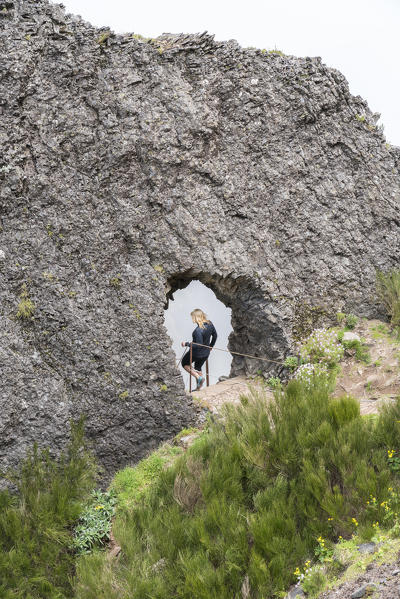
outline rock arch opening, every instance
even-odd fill
[[[227,348],[232,354],[232,358],[229,376],[252,375],[259,373],[268,376],[282,371],[282,367],[274,362],[270,362],[238,355],[245,354],[277,361],[282,361],[288,350],[289,344],[288,336],[283,327],[284,311],[261,285],[257,286],[252,279],[245,277],[220,276],[204,272],[187,271],[183,273],[178,273],[169,277],[166,292],[165,310],[169,308],[169,303],[177,291],[188,287],[192,281],[198,281],[213,291],[217,299],[225,306],[231,310],[231,323],[232,329],[228,338]],[[193,328],[190,318],[190,312],[193,308],[202,306],[193,305],[189,310],[187,306],[186,313],[181,316],[186,319],[189,324],[190,333]],[[210,384],[217,382],[211,379]]]
[[[190,341],[194,326],[190,317],[190,312],[196,308],[201,308],[207,315],[217,328],[218,336],[216,345],[217,349],[210,354],[209,361],[210,384],[215,384],[221,376],[229,376],[231,367],[232,356],[228,351],[228,339],[233,330],[231,324],[231,309],[218,299],[213,291],[199,280],[193,280],[183,289],[176,289],[164,315],[164,322],[172,342],[172,346],[178,363],[184,352],[184,348],[181,347],[181,341]],[[189,375],[179,366],[186,387],[188,387]]]

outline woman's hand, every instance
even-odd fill
[[[185,346],[185,342],[182,341],[181,344],[182,348],[183,347]]]

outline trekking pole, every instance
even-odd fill
[[[186,352],[186,347],[185,349],[180,359],[179,357],[177,360],[177,365],[181,364],[183,358]]]
[[[206,384],[208,388],[209,385],[209,367],[208,358],[206,361]]]
[[[190,356],[189,375],[189,391],[191,394],[192,390],[192,343],[190,343]]]

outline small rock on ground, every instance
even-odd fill
[[[346,331],[343,335],[343,341],[360,341],[360,336],[355,333],[348,331]]]
[[[377,550],[376,545],[374,542],[371,542],[367,543],[363,543],[358,546],[358,551],[363,554],[369,554],[373,553]]]
[[[296,586],[287,594],[285,599],[294,599],[298,597],[305,597],[305,594],[301,586]]]

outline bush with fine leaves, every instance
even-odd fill
[[[82,505],[94,484],[97,471],[92,455],[85,449],[83,431],[83,421],[72,425],[70,447],[57,459],[51,458],[48,450],[41,451],[35,446],[16,471],[4,475],[16,488],[14,495],[7,491],[0,492],[0,597],[6,599],[61,599],[74,596],[71,582],[75,566],[75,557],[71,549],[72,539],[71,529],[82,509]]]
[[[146,493],[131,507],[117,511],[113,532],[122,549],[120,561],[111,563],[99,552],[79,559],[76,592],[77,599],[189,599],[230,599],[241,596],[241,589],[247,587],[253,599],[278,596],[296,580],[293,573],[296,566],[314,555],[320,537],[334,542],[340,535],[349,538],[355,530],[355,516],[360,529],[371,527],[371,518],[380,517],[366,508],[370,494],[377,498],[378,506],[388,498],[389,488],[399,489],[399,477],[389,467],[387,449],[400,450],[400,403],[387,407],[376,421],[360,417],[358,401],[350,398],[330,399],[327,384],[316,381],[311,387],[292,380],[285,390],[275,392],[275,401],[269,402],[261,395],[243,398],[241,407],[228,406],[224,420],[216,423],[170,468],[162,472]]]

